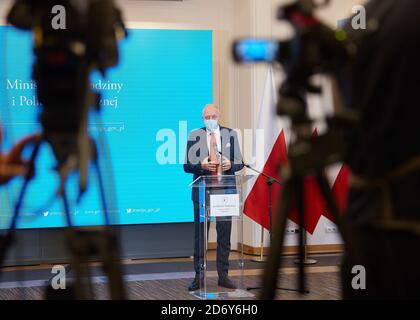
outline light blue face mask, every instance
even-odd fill
[[[209,119],[211,120],[204,120],[204,122],[206,129],[210,131],[211,132],[215,132],[219,126],[217,120]]]

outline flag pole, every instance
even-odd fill
[[[272,208],[273,210],[272,201],[272,185],[275,183],[281,186],[282,186],[282,182],[275,178],[269,175],[268,175],[264,172],[256,169],[250,165],[245,163],[242,160],[242,164],[247,168],[251,170],[260,175],[264,176],[267,180],[267,184],[269,197],[268,199],[269,213],[268,211],[269,216],[269,220],[270,228],[269,232],[270,236],[270,244],[272,241]],[[251,259],[252,261],[257,262],[265,262],[266,260],[264,257],[264,228],[261,224],[261,229],[260,252],[260,257]]]
[[[301,227],[299,231],[303,232],[304,247],[304,259],[303,264],[306,265],[310,265],[317,264],[318,262],[317,260],[308,258],[308,253],[307,236],[307,232],[305,228]],[[294,262],[295,264],[299,264],[301,262],[300,259],[295,259]]]
[[[261,232],[260,249],[260,256],[257,258],[250,259],[254,262],[264,262],[267,260],[264,257],[264,228],[265,227],[261,226]]]

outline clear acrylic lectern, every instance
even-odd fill
[[[200,272],[200,289],[192,293],[196,297],[200,299],[236,299],[253,297],[253,295],[245,290],[243,283],[244,266],[243,255],[243,210],[242,189],[243,185],[256,176],[250,176],[221,175],[217,176],[201,176],[189,185],[193,188],[198,188],[200,215],[199,234],[200,252],[199,256]],[[209,254],[209,229],[211,221],[216,224],[217,240],[218,249],[215,254]],[[229,279],[233,281],[236,289],[229,289],[219,286],[218,281],[220,274],[228,273]],[[229,247],[230,239],[230,235],[235,232],[238,238]],[[227,244],[226,238],[229,239]]]

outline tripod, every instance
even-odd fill
[[[103,262],[103,268],[105,273],[109,280],[110,295],[112,299],[124,299],[125,294],[122,277],[122,273],[118,261],[118,249],[117,240],[115,235],[110,227],[110,223],[108,207],[102,174],[100,170],[97,149],[94,141],[90,138],[89,142],[92,147],[92,159],[97,178],[99,194],[103,211],[104,211],[105,227],[89,227],[81,228],[73,226],[70,212],[70,206],[66,191],[65,184],[71,165],[69,159],[64,160],[60,157],[57,157],[59,173],[62,179],[59,191],[63,204],[67,227],[67,239],[72,259],[72,266],[76,273],[75,298],[82,299],[91,299],[94,297],[92,285],[89,281],[89,269],[88,264],[93,256],[99,256]],[[2,265],[8,249],[12,244],[18,221],[19,215],[28,186],[34,175],[35,169],[35,162],[41,146],[45,142],[49,142],[43,134],[39,138],[36,142],[28,165],[29,169],[26,175],[15,206],[13,216],[7,233],[1,238],[0,247],[0,265]]]
[[[305,173],[302,171],[294,171],[292,166],[290,170],[286,170],[284,186],[281,197],[282,201],[278,209],[278,212],[273,240],[264,275],[263,284],[264,289],[261,295],[261,299],[266,300],[274,298],[278,274],[278,270],[281,264],[281,255],[287,218],[290,211],[295,202],[297,208],[299,221],[302,225],[304,221],[304,181]],[[340,219],[336,202],[331,192],[329,184],[324,175],[323,168],[318,168],[315,172],[316,179],[322,195],[326,201],[327,207],[333,215],[341,231],[343,238],[346,239],[348,234],[340,223]],[[299,256],[300,261],[299,268],[299,293],[306,293],[305,284],[304,261],[304,235],[301,231],[299,242],[300,251]]]
[[[272,187],[274,183],[275,183],[281,186],[284,184],[272,176],[270,176],[263,172],[258,170],[247,164],[244,164],[245,167],[265,177],[268,189],[269,196],[268,197],[268,204],[269,224],[270,242],[271,244],[273,240],[272,225],[273,208],[272,201]],[[283,288],[277,287],[276,285],[275,289],[277,290],[292,291],[298,291],[297,289]],[[264,288],[260,286],[261,287],[249,287],[248,286],[247,291],[262,289]],[[305,291],[305,293],[309,293],[309,291]]]

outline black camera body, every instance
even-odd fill
[[[33,68],[33,76],[37,86],[37,96],[43,107],[41,115],[41,122],[45,131],[76,132],[80,129],[81,121],[87,105],[92,106],[96,103],[96,99],[90,89],[89,82],[90,71],[97,69],[104,75],[107,69],[118,64],[118,35],[125,31],[120,12],[114,5],[112,0],[91,1],[47,0],[42,1],[28,0],[17,0],[8,14],[8,22],[21,29],[34,31],[34,46],[35,60]],[[52,22],[55,15],[51,10],[56,6],[60,6],[65,9],[65,28],[55,28]]]
[[[107,69],[118,64],[118,39],[126,34],[120,11],[115,7],[113,0],[90,0],[80,1],[58,0],[17,0],[13,5],[8,15],[8,22],[18,28],[25,30],[31,30],[34,34],[34,47],[35,61],[33,67],[33,76],[37,86],[37,97],[42,106],[39,120],[42,126],[44,136],[52,144],[54,152],[59,163],[65,162],[69,155],[78,155],[80,151],[79,140],[80,134],[87,135],[87,120],[89,111],[91,107],[99,108],[99,94],[93,92],[90,86],[90,75],[93,70],[99,70],[104,76]],[[53,22],[57,14],[58,5],[63,11],[65,21],[61,27],[55,26]]]
[[[323,136],[313,136],[313,121],[309,119],[306,99],[308,93],[321,94],[323,89],[311,83],[313,76],[319,74],[337,75],[355,53],[353,46],[340,31],[335,31],[319,20],[315,15],[315,9],[329,4],[329,0],[321,2],[312,0],[298,0],[290,4],[279,8],[277,16],[279,20],[284,20],[290,23],[294,31],[294,37],[285,41],[274,41],[258,39],[248,39],[236,41],[233,46],[233,56],[235,61],[239,63],[279,63],[283,68],[286,78],[279,88],[279,96],[277,108],[278,115],[290,117],[292,125],[292,129],[296,136],[295,142],[290,146],[289,153],[290,164],[294,170],[303,173],[309,170],[322,168],[326,165],[337,162],[345,158],[345,149],[343,143],[343,126],[354,126],[355,116],[348,114],[336,115],[327,121],[330,130]]]

